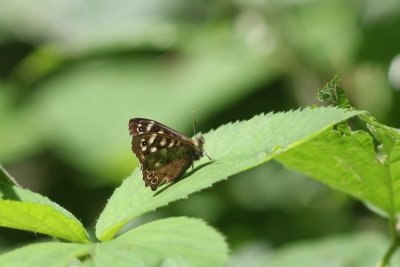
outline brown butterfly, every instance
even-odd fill
[[[153,191],[157,189],[162,184],[171,182],[181,177],[190,166],[194,167],[192,163],[205,155],[211,160],[211,158],[204,152],[203,146],[205,141],[202,135],[195,136],[195,139],[193,140],[178,132],[158,122],[152,120],[141,118],[134,118],[129,120],[129,131],[132,138],[132,149],[139,160],[145,186],[150,186]],[[195,125],[195,121],[193,118],[193,129]]]

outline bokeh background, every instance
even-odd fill
[[[47,196],[72,212],[88,227],[92,228],[107,199],[124,178],[138,165],[131,151],[127,123],[131,117],[147,117],[164,123],[191,136],[191,111],[196,110],[199,131],[205,132],[227,122],[245,119],[262,112],[278,112],[316,104],[316,91],[335,75],[339,75],[353,105],[371,111],[381,122],[400,128],[400,1],[294,0],[231,0],[209,1],[148,0],[94,1],[59,0],[0,0],[0,161],[22,186]],[[360,248],[371,242],[378,247],[378,256],[385,248],[386,221],[373,214],[363,205],[304,176],[287,170],[276,163],[272,162],[238,175],[147,216],[147,220],[182,215],[203,218],[226,236],[231,249],[231,266],[279,266],[268,263],[280,257],[290,259],[287,253],[307,255],[306,251],[312,250],[315,258],[323,248],[337,259],[344,257],[331,242],[355,244],[345,252],[356,251],[369,257],[369,250]],[[0,232],[0,251],[5,251],[32,241],[43,240],[45,236],[2,228]]]

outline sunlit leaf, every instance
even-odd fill
[[[204,267],[208,266],[223,267],[228,257],[228,248],[223,238],[220,234],[200,220],[179,217],[155,221],[138,227],[109,242],[93,244],[70,244],[51,242],[31,245],[0,255],[2,266],[16,267],[23,266],[36,267],[71,266],[102,266],[106,267],[113,266],[117,267],[140,266],[183,266]]]
[[[370,134],[364,131],[356,131],[349,134],[343,134],[339,131],[328,130],[314,139],[300,145],[287,152],[277,156],[277,160],[289,168],[302,172],[334,188],[345,192],[360,200],[364,201],[373,206],[382,213],[389,214],[400,213],[400,134],[398,130],[378,123],[367,115],[361,115],[361,117],[370,118],[368,125],[382,145],[378,147],[376,152],[373,138]]]
[[[355,111],[349,112],[334,108],[319,108],[294,111],[283,113],[260,115],[249,120],[225,125],[204,135],[206,141],[205,150],[216,162],[211,162],[205,158],[198,162],[195,166],[195,170],[191,172],[183,179],[169,187],[163,187],[155,193],[144,187],[141,174],[138,168],[123,183],[114,193],[100,217],[96,226],[96,235],[101,240],[111,239],[124,224],[140,215],[165,205],[172,201],[187,197],[189,194],[211,186],[214,183],[222,180],[232,175],[266,162],[279,153],[302,143],[335,124],[360,113]]]
[[[45,197],[14,185],[6,184],[0,184],[0,226],[41,233],[67,240],[73,242],[84,243],[88,242],[88,236],[85,230],[79,220],[66,210]]]

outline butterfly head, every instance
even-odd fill
[[[201,159],[199,158],[203,157],[204,151],[203,146],[205,142],[204,138],[202,134],[198,134],[200,135],[195,136],[195,139],[193,143],[194,143],[195,147],[195,153],[196,159]]]

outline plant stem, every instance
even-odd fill
[[[392,257],[392,256],[396,250],[400,245],[400,240],[396,227],[396,221],[395,216],[391,216],[389,220],[389,225],[392,238],[392,241],[389,247],[383,257],[375,266],[376,267],[383,267],[388,266]]]

